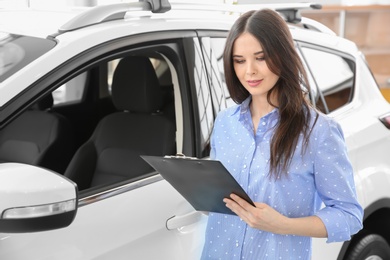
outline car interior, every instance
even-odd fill
[[[48,168],[57,172],[62,173],[66,168],[73,153],[74,148],[73,137],[73,128],[68,119],[52,110],[53,102],[53,97],[50,93],[37,102],[13,121],[5,128],[0,131],[0,162],[14,162],[30,164]]]
[[[92,137],[79,148],[66,171],[65,175],[76,182],[81,190],[90,187],[130,179],[149,172],[153,169],[143,161],[140,155],[158,155],[162,156],[174,153],[175,147],[175,125],[171,118],[164,113],[164,95],[153,66],[148,57],[130,56],[120,60],[113,75],[112,86],[112,101],[117,111],[102,118],[93,132]]]
[[[139,155],[159,155],[176,154],[176,129],[174,96],[169,69],[163,57],[153,53],[154,58],[143,55],[131,55],[107,62],[102,62],[85,72],[87,76],[82,94],[79,100],[68,102],[59,100],[53,107],[53,96],[59,96],[52,92],[0,131],[0,162],[20,162],[44,167],[64,175],[77,183],[79,190],[106,185],[138,177],[154,171]]]

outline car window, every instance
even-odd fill
[[[79,102],[82,100],[86,85],[88,73],[85,72],[70,80],[56,89],[53,93],[54,101],[54,105],[62,105],[73,102]],[[99,97],[104,98],[111,94],[111,88],[112,84],[113,74],[117,65],[121,58],[107,62],[106,70],[107,69],[106,73],[101,71],[101,75],[102,74],[107,76],[107,84],[103,84],[99,92]],[[164,84],[165,76],[161,74],[166,73],[167,68],[167,64],[161,60],[153,58],[150,59],[157,73],[162,84]]]
[[[140,155],[151,155],[162,156],[183,153],[188,156],[201,156],[203,148],[204,156],[208,156],[209,148],[208,143],[213,120],[212,105],[201,51],[198,43],[195,60],[193,38],[196,34],[192,32],[150,33],[154,36],[132,36],[113,42],[108,42],[98,48],[94,52],[82,53],[49,75],[43,83],[27,91],[15,101],[24,103],[23,110],[28,111],[26,115],[21,111],[0,130],[0,162],[15,161],[9,155],[11,143],[13,155],[24,157],[16,160],[47,168],[64,175],[78,185],[81,199],[115,189],[122,191],[122,187],[157,174],[152,168],[143,161]],[[153,74],[149,69],[143,78],[147,81],[151,79],[150,75],[156,74],[158,89],[158,95],[152,94],[162,99],[157,109],[150,110],[144,106],[155,106],[154,102],[147,102],[130,96],[138,90],[144,88],[144,83],[132,71],[142,67],[137,61],[124,69],[116,83],[126,86],[130,93],[124,93],[129,99],[123,99],[119,93],[119,107],[114,99],[115,74],[121,61],[134,57],[144,58],[151,63]],[[50,118],[54,116],[66,124],[66,128],[57,128],[54,133],[62,136],[58,143],[53,135],[46,134],[49,129],[47,122],[36,124],[30,115],[30,109],[35,114],[47,114]],[[139,119],[130,124],[110,122],[105,130],[98,130],[107,118],[119,111],[123,114],[135,115],[145,113],[151,115],[150,119],[144,120]],[[52,137],[54,146],[42,149],[37,141]],[[88,155],[82,155],[79,161],[73,161],[85,150],[101,149],[98,155],[95,151]],[[32,151],[37,155],[47,156],[44,164],[28,154]],[[90,144],[90,140],[103,133],[108,139]],[[28,136],[41,135],[34,140],[20,140],[28,128]],[[34,130],[25,123],[43,127],[46,131]],[[110,137],[119,147],[110,147],[107,142]],[[134,142],[134,149],[125,149],[125,143]],[[201,143],[199,136],[201,124],[204,136]],[[191,49],[188,55],[183,51],[188,44]],[[199,116],[197,112],[196,100],[198,100],[200,109]],[[46,100],[46,96],[53,97],[50,102],[40,102]],[[127,107],[127,102],[134,103],[131,109]],[[164,125],[169,125],[169,130],[165,132]],[[61,169],[56,168],[61,158]],[[190,67],[187,62],[187,58],[192,59]],[[87,161],[93,163],[89,166],[83,165]],[[90,169],[96,169],[95,173],[89,174]],[[71,167],[82,166],[76,170]],[[100,177],[92,176],[97,172]],[[124,137],[118,133],[124,131]],[[189,77],[193,78],[189,85]],[[20,135],[11,137],[13,133]],[[43,153],[49,148],[49,153]],[[136,162],[131,159],[136,156]],[[8,142],[11,138],[16,141]],[[160,41],[158,37],[165,37]],[[7,156],[2,159],[1,154]],[[3,140],[6,146],[2,147]]]
[[[355,71],[354,66],[355,68],[354,62],[350,59],[334,53],[307,47],[302,47],[301,49],[309,71],[317,88],[318,93],[315,99],[316,106],[325,113],[329,113],[346,105],[351,102],[354,88]]]
[[[214,120],[213,105],[212,99],[210,94],[208,77],[203,59],[202,51],[200,45],[198,38],[193,38],[194,54],[194,67],[193,74],[196,93],[197,102],[198,106],[198,113],[200,125],[201,138],[200,147],[203,156],[207,156],[209,153],[209,143],[213,125]]]
[[[181,121],[176,120],[176,108],[182,110],[174,100],[181,98],[179,86],[173,86],[172,72],[175,68],[177,57],[167,58],[174,55],[172,50],[158,50],[158,46],[148,47],[147,42],[133,50],[130,46],[127,51],[114,56],[108,55],[95,59],[87,59],[75,76],[64,83],[59,77],[53,78],[53,84],[62,84],[50,93],[42,94],[41,98],[17,118],[0,131],[0,162],[18,161],[51,169],[66,176],[75,182],[83,193],[106,189],[124,182],[149,176],[156,173],[139,155],[153,155],[160,156],[176,154],[177,143],[183,144],[183,134],[176,131],[182,131]],[[50,130],[48,122],[57,122],[52,118],[58,118],[58,123],[49,124],[56,129]],[[114,96],[113,85],[122,90]],[[107,95],[103,98],[101,94],[103,88],[106,88]],[[88,176],[87,171],[96,167],[96,171]],[[38,116],[46,120],[36,124]],[[11,158],[10,149],[15,152],[16,158]],[[132,123],[124,120],[129,117],[134,117]],[[46,139],[54,142],[45,142],[44,149],[41,141]],[[144,71],[149,63],[152,68]],[[67,75],[59,74],[61,78],[67,78]],[[53,89],[54,85],[48,85],[47,89]],[[82,153],[79,161],[73,161]],[[61,169],[57,167],[61,157]],[[139,64],[138,59],[146,63],[143,65]],[[84,163],[91,162],[92,168]],[[92,147],[97,151],[89,153]],[[38,125],[42,127],[45,131],[39,130]],[[28,135],[24,134],[24,130],[28,130]],[[151,73],[155,74],[154,81]],[[176,77],[175,82],[180,82]],[[51,131],[51,135],[45,133]],[[192,138],[190,134],[186,138]],[[82,165],[80,169],[77,165]],[[94,64],[89,63],[93,60]]]
[[[6,79],[22,68],[48,51],[54,47],[56,43],[52,40],[33,37],[13,34],[11,34],[4,32],[0,32],[0,83]]]
[[[54,105],[61,105],[66,104],[72,102],[80,102],[83,96],[83,94],[85,89],[87,77],[87,73],[85,72],[70,80],[64,84],[62,85],[54,91],[53,90]]]
[[[230,106],[235,104],[233,100],[230,97],[225,81],[223,65],[223,54],[226,38],[218,37],[219,38],[207,37],[202,37],[201,40],[202,48],[204,55],[207,71],[209,77],[210,83],[210,90],[212,97],[214,108],[214,113],[216,114],[220,111]]]
[[[79,148],[78,153],[83,154],[79,157],[77,153],[72,160],[85,165],[83,157],[90,154],[84,147],[92,144],[96,147],[97,159],[97,169],[91,177],[84,177],[88,174],[79,174],[79,168],[70,166],[65,174],[76,182],[81,190],[85,190],[91,188],[107,186],[147,175],[154,170],[142,160],[141,155],[171,155],[176,153],[175,126],[176,128],[174,93],[172,81],[167,82],[166,73],[171,73],[163,56],[151,50],[144,53],[132,52],[127,55],[103,62],[99,66],[99,71],[105,70],[100,76],[104,75],[106,79],[101,82],[108,90],[108,96],[94,104],[95,109],[84,110],[87,115],[82,118],[93,117],[97,117],[92,127],[88,125],[77,130],[88,128],[92,130],[89,136]],[[99,150],[100,143],[107,148]],[[147,69],[150,63],[152,71]],[[96,85],[94,91],[99,91]],[[98,80],[90,79],[93,83]],[[88,121],[82,123],[89,124]]]

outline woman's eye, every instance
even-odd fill
[[[259,61],[264,61],[266,59],[263,57],[257,57],[256,59]]]
[[[244,63],[246,61],[244,60],[238,59],[234,59],[234,62],[240,64]]]

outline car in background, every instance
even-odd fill
[[[364,228],[348,242],[326,244],[324,239],[313,239],[313,259],[390,259],[390,159],[390,106],[382,96],[364,57],[354,43],[339,37],[323,25],[299,15],[300,9],[320,7],[312,4],[238,5],[208,4],[171,4],[167,1],[141,1],[137,3],[122,3],[83,9],[50,12],[30,9],[0,10],[0,260],[35,259],[97,260],[104,259],[199,259],[207,215],[194,210],[175,189],[141,159],[140,155],[171,155],[180,154],[200,158],[208,158],[210,149],[209,142],[214,120],[219,111],[233,104],[224,81],[222,54],[228,32],[235,19],[242,13],[252,9],[271,8],[279,12],[288,22],[298,51],[308,72],[311,88],[310,99],[317,108],[339,122],[343,129],[354,170],[358,197],[364,208]]]

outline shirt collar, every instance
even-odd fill
[[[239,111],[240,115],[241,115],[245,114],[249,112],[250,108],[249,106],[252,99],[251,95],[250,97],[249,95],[247,98],[232,111],[231,116],[232,116],[238,113]],[[279,110],[278,108],[275,108],[266,116],[271,117],[278,117],[279,115]]]
[[[233,109],[230,115],[231,116],[233,116],[238,113],[243,114],[245,114],[249,109],[249,105],[251,100],[251,96],[249,96],[249,97],[245,99],[242,103],[237,105],[235,109]]]
[[[250,96],[247,98],[241,103],[240,108],[240,114],[244,114],[248,112],[250,109],[250,107],[249,107],[252,97]]]

